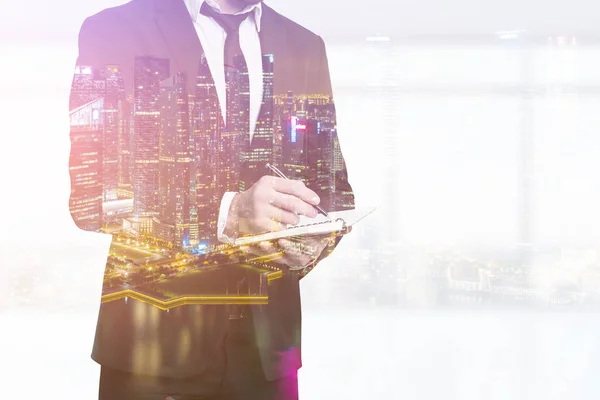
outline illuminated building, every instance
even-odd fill
[[[81,66],[77,65],[75,69],[71,89],[71,93],[69,101],[69,109],[73,110],[89,103],[94,100],[104,97],[105,89],[105,80],[100,75],[99,71],[95,70],[90,66]]]
[[[133,156],[132,148],[133,138],[133,128],[132,105],[129,99],[125,98],[121,100],[119,111],[119,127],[118,150],[119,157],[118,166],[118,179],[117,198],[122,199],[133,199],[132,180]]]
[[[154,230],[153,228],[154,222],[153,218],[147,217],[138,217],[134,218],[124,218],[122,226],[124,230],[136,235],[144,235],[151,234]]]
[[[283,172],[291,179],[301,179],[306,183],[306,179],[301,178],[305,176],[305,171],[308,167],[308,141],[305,140],[306,134],[306,121],[301,119],[297,116],[293,115],[288,119],[285,134],[283,138]]]
[[[136,57],[134,67],[134,129],[135,133],[133,143],[133,171],[132,182],[134,197],[134,217],[148,217],[158,215],[159,206],[158,195],[160,108],[158,102],[160,91],[160,82],[169,77],[169,59],[163,59],[147,56],[143,57]]]
[[[283,131],[281,142],[281,157],[278,156],[279,150],[275,150],[275,162],[280,162],[282,170],[292,179],[297,178],[301,179],[321,196],[321,206],[331,211],[350,209],[354,208],[354,198],[352,192],[346,193],[336,188],[336,182],[342,181],[343,177],[337,175],[344,172],[343,160],[337,134],[335,115],[335,106],[330,95],[319,94],[297,95],[289,92],[285,95],[275,96],[274,102],[277,115],[275,121],[284,121],[276,123],[274,129]],[[273,148],[277,149],[278,145],[276,140]]]
[[[84,66],[77,66],[74,75],[70,100],[71,109],[79,107],[99,98],[103,98],[103,132],[101,138],[103,158],[102,162],[103,174],[103,201],[116,201],[119,197],[120,156],[122,152],[128,152],[123,149],[122,137],[125,127],[123,123],[124,119],[123,104],[125,95],[123,80],[118,66],[111,65],[100,69]]]
[[[244,144],[246,143],[249,130],[249,83],[247,67],[242,56],[235,56],[234,61],[234,67],[226,68],[227,82],[226,89],[227,105],[226,114],[226,123],[218,143],[218,153],[217,186],[219,194],[226,192],[240,191],[240,171],[244,150]]]
[[[219,101],[206,60],[203,59],[196,80],[196,90],[194,98],[192,124],[193,145],[192,152],[193,162],[191,168],[191,187],[192,203],[190,221],[190,245],[196,245],[202,240],[213,238],[216,230],[216,205],[219,201],[218,182],[219,176],[218,172],[219,162],[218,147],[223,126]]]
[[[103,175],[104,201],[113,201],[118,199],[119,163],[120,154],[119,143],[119,138],[122,136],[120,130],[123,128],[120,122],[121,112],[120,113],[121,101],[124,96],[124,89],[123,80],[118,66],[106,66],[102,72],[105,90],[104,95],[104,123],[103,146]]]
[[[281,169],[283,168],[283,140],[287,130],[287,126],[289,119],[293,114],[293,94],[290,90],[286,95],[273,95],[273,104],[274,110],[273,123],[274,127],[273,140],[273,161],[274,165]]]
[[[159,173],[159,194],[160,212],[156,227],[160,227],[160,231],[154,232],[154,236],[177,246],[182,246],[189,241],[190,209],[190,166],[192,162],[190,142],[190,135],[188,97],[186,88],[187,80],[183,74],[178,73],[161,84],[161,93],[159,98],[160,110]]]
[[[251,142],[249,142],[249,135],[245,135],[246,138],[245,143],[246,151],[244,155],[244,159],[242,171],[242,179],[240,179],[240,190],[242,191],[247,189],[257,180],[266,173],[265,166],[268,163],[273,163],[274,129],[273,77],[274,59],[273,55],[268,54],[263,56],[262,60],[263,68],[263,95],[260,112],[255,128]]]
[[[320,205],[327,210],[334,211],[335,205],[333,196],[335,185],[334,181],[333,158],[334,143],[333,142],[335,131],[334,127],[330,124],[323,123],[318,120],[310,120],[307,124],[307,129],[311,134],[314,144],[309,144],[312,154],[309,154],[310,163],[314,171],[313,175],[315,179],[316,190],[320,197],[321,201]]]
[[[70,211],[77,225],[86,230],[100,230],[102,226],[102,200],[103,196],[102,177],[102,163],[103,99],[99,98],[87,104],[82,105],[70,111],[71,156],[69,168],[71,177]]]

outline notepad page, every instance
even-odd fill
[[[319,223],[329,222],[331,220],[341,219],[345,222],[348,227],[353,225],[374,211],[376,211],[374,207],[366,208],[328,212],[329,218],[319,213],[316,218],[311,218],[304,216],[300,216],[300,220],[296,227],[309,225]],[[294,226],[292,225],[288,225],[288,229]]]
[[[317,235],[342,231],[346,227],[351,226],[373,212],[375,208],[357,209],[330,212],[328,217],[321,214],[314,218],[300,216],[300,222],[296,225],[288,225],[286,230],[272,232],[239,238],[235,241],[235,245],[242,245],[294,236]]]
[[[312,221],[305,225],[291,226],[284,230],[249,236],[239,238],[235,241],[235,245],[242,245],[260,242],[295,236],[318,235],[342,231],[345,225],[344,221],[340,220],[316,222],[312,219]]]

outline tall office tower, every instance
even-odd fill
[[[75,69],[71,89],[71,93],[69,101],[69,109],[72,110],[82,106],[88,104],[92,101],[105,96],[105,81],[100,71],[89,66],[81,66],[77,65]]]
[[[332,125],[328,123],[324,123],[319,119],[311,119],[307,121],[308,143],[309,154],[308,160],[310,171],[310,178],[314,179],[315,185],[311,188],[317,192],[321,200],[320,206],[327,210],[332,211],[334,203],[333,193],[334,185],[334,172],[332,169],[333,165],[333,136],[334,130]]]
[[[285,105],[285,112],[286,110],[288,116],[294,115],[296,110],[295,104],[294,95],[293,91],[288,91],[286,100]]]
[[[351,192],[338,190],[337,184],[348,177],[340,177],[340,176],[345,168],[338,136],[335,127],[331,129],[331,157],[333,189],[334,193],[336,193],[332,200],[332,210],[339,211],[344,210],[353,209],[355,205],[354,198],[354,194]]]
[[[272,54],[267,54],[262,56],[263,74],[263,96],[259,115],[251,142],[248,134],[244,134],[245,151],[240,182],[240,191],[246,190],[257,180],[262,176],[268,173],[265,167],[266,163],[274,163],[273,151],[274,153],[274,123],[273,78],[274,58]]]
[[[294,96],[289,92],[285,102],[278,98],[278,110],[281,114],[279,118],[287,117],[282,154],[282,168],[291,177],[300,176],[312,185],[312,189],[318,192],[321,198],[322,206],[330,210],[340,210],[353,208],[353,193],[338,193],[334,197],[337,174],[341,174],[344,169],[343,162],[336,131],[335,106],[330,95],[314,94]],[[288,117],[289,113],[294,113]]]
[[[120,129],[122,129],[122,125],[120,121],[121,113],[121,103],[124,98],[124,85],[120,70],[118,66],[107,66],[100,72],[105,82],[104,103],[104,124],[103,147],[103,175],[104,201],[118,200],[119,166],[120,151],[119,147]]]
[[[235,56],[233,62],[235,66],[226,68],[226,94],[227,100],[226,123],[218,143],[218,191],[222,193],[227,192],[236,192],[240,190],[240,173],[244,152],[244,148],[249,130],[249,83],[247,67],[242,56]]]
[[[69,165],[71,180],[70,211],[77,224],[86,230],[100,230],[102,226],[102,202],[103,198],[102,161],[103,106],[103,99],[100,98],[71,110],[70,115],[71,155]]]
[[[306,120],[301,119],[294,115],[287,120],[285,134],[283,138],[283,171],[290,179],[300,179],[307,183],[306,174],[309,163],[307,150],[308,140],[306,140],[306,131],[307,125]]]
[[[282,141],[282,170],[291,178],[297,177],[307,182],[316,182],[318,165],[322,163],[324,155],[323,151],[327,141],[326,135],[321,136],[321,106],[310,107],[307,95],[295,96],[288,91],[288,97],[284,107],[279,107],[280,119],[284,119],[283,128],[284,133]]]
[[[159,159],[159,191],[160,213],[155,227],[154,236],[163,240],[176,247],[184,247],[189,245],[190,206],[190,168],[192,161],[190,150],[190,135],[188,98],[186,85],[187,81],[185,74],[178,73],[162,83],[159,101],[161,115],[160,122]]]
[[[298,116],[300,118],[308,118],[308,107],[309,103],[308,102],[307,96],[308,95],[304,94],[302,95],[298,95],[295,100],[294,103],[294,115]]]
[[[118,160],[118,199],[133,199],[132,184],[133,154],[132,155],[133,132],[133,126],[132,103],[129,98],[122,98],[119,109],[119,115]]]
[[[194,113],[196,109],[196,90],[188,90],[188,98],[187,102],[188,108],[188,120],[190,136],[189,137],[189,150],[190,163],[189,168],[190,172],[189,195],[190,202],[189,215],[188,242],[188,246],[196,246],[198,243],[198,216],[196,204],[197,199],[196,190],[196,178],[195,174],[196,168],[196,153],[195,149],[196,145],[196,117]],[[198,75],[187,78],[195,82],[197,85]]]
[[[274,126],[273,141],[273,161],[274,165],[281,169],[283,168],[283,145],[284,137],[287,133],[289,120],[293,113],[293,92],[289,91],[285,94],[280,94],[274,95],[273,104],[274,102],[274,115],[273,122]]]
[[[283,123],[286,119],[283,115],[283,108],[278,97],[274,97],[273,114],[273,164],[279,168],[283,167],[282,166],[283,154],[282,155],[283,147],[283,138],[284,134]]]
[[[196,90],[193,104],[192,121],[192,152],[193,162],[191,168],[191,184],[190,188],[192,201],[190,224],[190,246],[213,237],[217,229],[216,222],[218,205],[222,194],[219,179],[219,145],[221,138],[223,123],[219,101],[214,84],[210,76],[210,72],[205,58],[203,59],[196,80]]]
[[[354,197],[352,192],[345,192],[336,187],[338,182],[342,182],[345,178],[341,176],[345,168],[342,155],[336,128],[337,122],[335,118],[335,105],[331,95],[314,94],[307,97],[305,104],[305,111],[310,118],[317,121],[317,127],[316,131],[319,138],[318,145],[320,157],[317,159],[316,166],[317,182],[324,196],[326,196],[326,203],[329,210],[336,211],[350,209],[354,208]]]
[[[133,202],[134,214],[134,220],[143,217],[149,217],[158,215],[159,205],[158,194],[160,109],[158,102],[160,91],[160,82],[169,77],[169,59],[163,59],[150,56],[135,57],[134,66],[134,127],[135,133],[133,143],[133,171],[132,182],[134,198]],[[147,220],[139,226],[149,230]],[[136,229],[139,233],[142,230]]]

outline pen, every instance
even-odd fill
[[[284,179],[289,180],[278,168],[274,166],[267,162],[266,167],[268,168],[275,173],[275,174]],[[328,218],[331,219],[328,214],[323,208],[318,205],[312,206],[322,214]]]

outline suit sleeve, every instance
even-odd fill
[[[111,221],[103,220],[103,201],[122,199],[132,200],[135,175],[137,171],[134,156],[134,143],[138,135],[135,125],[137,121],[133,111],[135,101],[133,89],[135,56],[148,56],[138,38],[133,38],[127,27],[128,21],[113,13],[104,11],[85,20],[80,30],[78,45],[78,55],[70,93],[70,143],[69,168],[71,188],[69,202],[70,213],[75,223],[80,229],[98,232]],[[199,224],[196,234],[199,240],[217,243],[219,206],[224,193],[209,193],[188,187],[176,189],[195,193],[186,204],[177,203],[174,207],[190,207],[190,224]],[[199,175],[197,170],[191,168],[182,173],[196,174],[180,181],[194,182],[198,185],[208,185],[213,174],[208,172]],[[109,67],[119,67],[123,93],[115,94],[115,80],[102,82]],[[202,94],[196,93],[195,110],[204,108],[203,102],[214,102],[214,92]],[[193,118],[192,124],[201,124],[190,129],[209,129],[210,121],[205,119],[208,114],[202,113],[200,118]],[[169,58],[169,75],[173,78],[179,71],[174,69],[175,63]],[[196,86],[194,79],[188,79],[187,90],[193,90]],[[157,228],[172,233],[172,228],[166,224]],[[165,71],[161,59],[155,68]],[[90,112],[97,114],[97,120],[90,120]],[[122,143],[125,151],[116,150]],[[92,78],[84,76],[92,70]],[[209,171],[208,166],[202,166],[203,171]],[[174,118],[168,112],[166,118]],[[165,96],[158,101],[167,101]],[[110,115],[118,115],[117,120]],[[172,195],[168,200],[174,202]]]
[[[333,178],[332,181],[331,195],[329,196],[321,190],[316,191],[323,198],[324,193],[329,199],[328,207],[330,211],[338,211],[354,208],[354,194],[348,179],[348,174],[345,161],[341,149],[340,140],[337,130],[337,126],[334,126],[331,145],[334,153],[333,157],[336,161],[332,162],[330,166]],[[325,44],[322,38],[318,36],[318,62],[310,63],[315,65],[316,71],[314,73],[317,80],[317,87],[320,92],[333,98],[333,93]],[[299,280],[305,276],[322,260],[329,256],[337,246],[343,237],[337,236],[333,244],[325,248],[318,258],[301,273],[299,275]],[[332,100],[331,109],[331,120],[337,121],[335,108],[335,104]]]
[[[70,180],[69,212],[74,222],[81,229],[88,231],[100,231],[102,211],[102,181],[101,177],[102,153],[102,132],[92,127],[88,120],[96,116],[89,114],[90,110],[81,105],[92,98],[86,98],[86,94],[77,90],[77,81],[81,71],[80,66],[97,67],[97,53],[101,52],[102,44],[98,41],[99,36],[94,34],[88,17],[83,23],[79,33],[78,44],[78,55],[74,71],[69,100],[70,140],[69,168]]]

